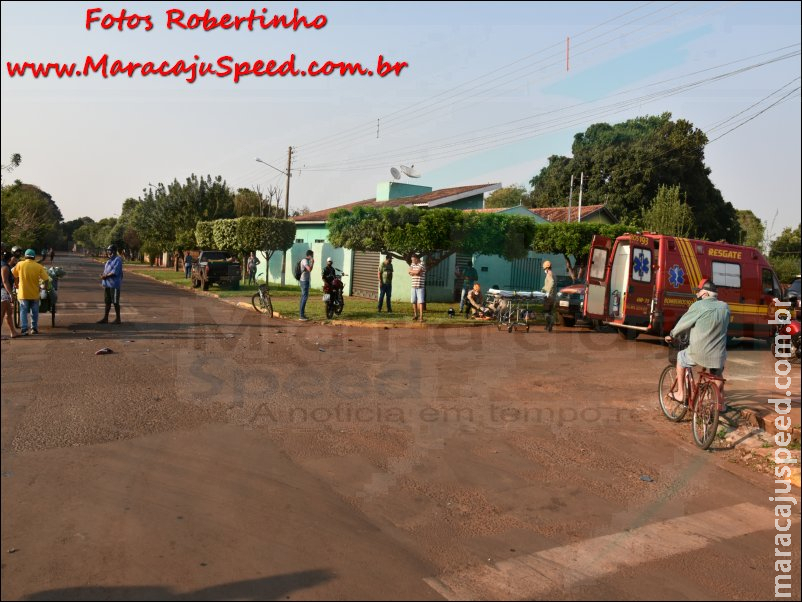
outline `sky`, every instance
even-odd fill
[[[713,183],[737,209],[750,209],[776,232],[800,223],[800,2],[651,2],[411,3],[403,2],[317,3],[163,2],[93,3],[2,2],[0,155],[5,166],[13,152],[22,154],[22,164],[2,180],[33,183],[52,195],[67,220],[86,215],[96,219],[118,215],[125,198],[138,197],[150,186],[198,175],[222,176],[232,189],[276,186],[285,189],[288,148],[293,147],[289,205],[315,210],[374,197],[377,184],[391,179],[390,167],[412,166],[423,176],[410,182],[437,188],[494,182],[527,185],[553,155],[570,155],[573,136],[597,122],[616,123],[639,116],[672,113],[706,132],[710,141],[704,155]],[[112,62],[198,65],[201,61],[215,65],[274,60],[280,65],[294,56],[295,76],[204,76],[189,84],[184,75],[55,76],[10,75],[9,63],[76,63],[79,69],[105,55]],[[296,28],[203,29],[203,13],[219,20],[224,16],[293,16],[295,10],[314,26]],[[311,75],[310,62],[360,62],[373,76]],[[399,73],[377,74],[379,55],[391,64],[408,63]]]

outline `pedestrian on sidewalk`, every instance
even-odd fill
[[[546,322],[544,330],[551,332],[555,321],[554,313],[556,298],[556,289],[554,276],[551,268],[552,264],[548,260],[543,263],[543,268],[545,272],[545,282],[542,291],[546,293],[546,298],[544,301],[544,310]]]
[[[15,265],[11,272],[17,283],[17,295],[20,307],[22,335],[39,334],[38,327],[40,292],[40,282],[48,283],[50,279],[46,269],[36,261],[36,252],[32,249],[26,249],[25,254],[25,260]],[[31,323],[29,331],[29,312],[31,316]]]
[[[190,251],[186,251],[184,258],[184,262],[185,278],[190,280],[191,274],[193,261],[193,257]]]
[[[425,298],[425,286],[426,268],[421,262],[420,255],[416,254],[412,256],[408,273],[411,277],[411,301],[413,309],[413,321],[418,320],[423,323],[423,317]]]
[[[308,250],[306,253],[306,257],[301,262],[301,275],[299,280],[301,289],[300,310],[300,321],[309,321],[305,314],[305,308],[308,298],[311,280],[311,275],[314,264],[314,254],[312,250]]]
[[[13,280],[8,262],[12,255],[4,250],[0,267],[2,278],[2,289],[0,289],[2,312],[0,319],[0,324],[5,320],[10,330],[12,339],[20,336],[13,324],[13,299],[12,295],[13,285]]]
[[[387,313],[392,313],[391,306],[392,282],[393,274],[392,257],[387,255],[384,262],[381,265],[378,271],[379,286],[380,290],[378,305],[378,312],[382,311],[383,302],[386,295]]]
[[[110,245],[107,249],[108,260],[104,266],[104,270],[101,276],[101,282],[104,290],[105,314],[103,318],[97,322],[104,325],[110,321],[108,320],[111,306],[113,304],[115,309],[116,317],[113,324],[121,324],[120,311],[120,293],[123,275],[122,259],[117,253],[117,249],[115,245]]]

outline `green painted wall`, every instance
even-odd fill
[[[430,187],[399,182],[382,182],[377,185],[376,200],[383,201],[414,196],[432,192],[432,188]]]

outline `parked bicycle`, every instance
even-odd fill
[[[688,338],[678,338],[669,343],[669,364],[663,371],[659,379],[658,392],[660,407],[667,419],[676,422],[682,420],[688,411],[692,412],[691,428],[694,441],[700,449],[708,449],[717,433],[720,412],[725,411],[722,389],[726,380],[719,376],[713,374],[706,368],[698,369],[695,382],[692,369],[686,369],[685,374],[684,398],[678,401],[674,401],[678,387],[678,379],[676,367],[678,351],[688,346]]]
[[[273,316],[273,308],[268,283],[258,285],[257,292],[252,297],[252,305],[256,311],[265,315],[271,319]]]

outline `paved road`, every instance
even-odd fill
[[[614,335],[565,328],[553,333],[499,333],[494,328],[381,330],[273,321],[216,300],[126,274],[121,326],[94,324],[102,314],[98,264],[66,257],[56,329],[43,325],[42,336],[2,342],[2,599],[460,599],[550,598],[557,599],[765,599],[774,596],[773,479],[732,462],[732,451],[699,452],[691,445],[689,424],[671,425],[660,416],[653,390],[666,353],[655,341],[622,342]],[[734,350],[729,370],[731,398],[768,399],[773,385],[771,357],[763,347]],[[795,597],[799,599],[799,538],[794,541]],[[95,350],[109,346],[116,353],[96,357]]]

